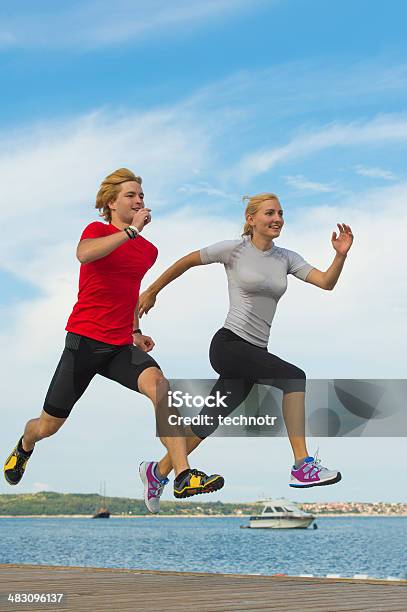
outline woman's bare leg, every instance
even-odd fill
[[[288,393],[284,393],[282,402],[283,416],[287,431],[288,437],[293,451],[295,463],[296,462],[308,456],[305,438],[305,392],[292,392]]]

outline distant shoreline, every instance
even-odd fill
[[[250,518],[251,515],[233,514],[215,514],[211,515],[205,514],[164,514],[154,515],[150,514],[142,515],[133,515],[111,514],[111,518],[118,518],[122,519],[133,518],[149,518],[149,519],[164,518],[239,518],[243,520]],[[388,514],[353,513],[320,513],[315,515],[314,513],[315,519],[322,518],[327,518],[331,517],[335,518],[342,517],[346,518],[355,517],[392,517],[407,517],[407,513],[403,514],[398,513]],[[92,518],[93,515],[75,514],[77,515],[50,515],[0,515],[0,519],[29,518]]]

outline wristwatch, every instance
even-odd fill
[[[139,233],[139,230],[134,226],[131,225],[123,229],[125,232],[130,239],[133,239],[137,237]]]

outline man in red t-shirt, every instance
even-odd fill
[[[168,383],[156,361],[148,354],[154,346],[152,339],[142,333],[138,326],[138,299],[141,281],[149,268],[156,262],[158,250],[139,234],[151,220],[150,209],[145,208],[142,180],[128,169],[120,168],[105,178],[100,187],[96,200],[96,207],[106,222],[91,222],[83,232],[77,248],[77,257],[81,263],[78,299],[68,320],[65,347],[49,388],[40,417],[27,422],[23,435],[4,465],[4,474],[8,484],[17,485],[23,476],[27,463],[37,442],[56,433],[65,422],[75,404],[82,395],[95,375],[99,374],[147,396],[153,402],[157,417],[166,417],[168,413]],[[191,470],[187,460],[185,436],[160,437],[171,457],[175,475],[174,488],[177,492],[176,497],[185,497],[220,489],[224,483],[223,478],[217,474],[209,476],[197,470]],[[144,485],[144,497],[148,510],[158,513],[160,497],[168,479],[159,474],[157,462],[143,462],[140,466],[140,475]]]

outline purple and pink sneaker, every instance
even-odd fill
[[[291,476],[289,486],[297,488],[307,488],[334,484],[340,481],[342,477],[340,471],[330,470],[321,465],[321,461],[316,452],[315,457],[309,457],[305,458],[301,466],[297,468],[294,465],[291,471]]]
[[[168,477],[161,480],[157,478],[156,473],[157,462],[141,462],[139,469],[140,476],[144,486],[144,499],[147,509],[152,513],[159,513],[160,507],[160,498],[165,485],[169,482]]]

